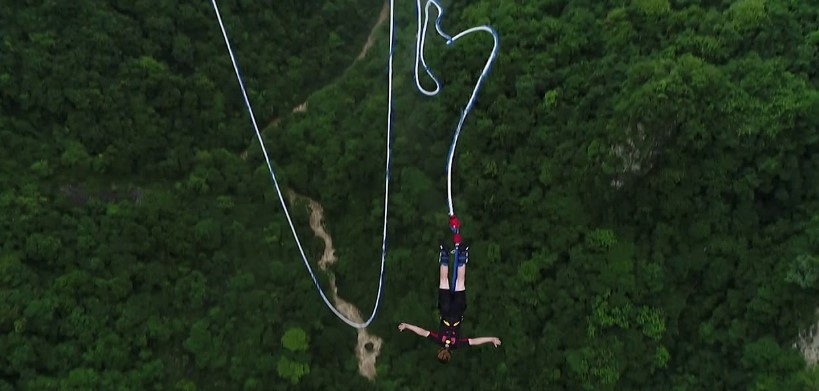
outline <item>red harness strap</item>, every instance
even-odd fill
[[[449,224],[450,228],[453,233],[453,241],[456,246],[459,246],[461,242],[461,236],[459,232],[460,224],[458,219],[454,214],[449,216]]]

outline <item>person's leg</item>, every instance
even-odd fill
[[[468,252],[469,248],[468,246],[460,251],[458,258],[457,273],[457,277],[455,291],[465,291],[465,280],[466,268],[468,261]]]
[[[451,297],[448,278],[449,258],[449,251],[442,245],[440,245],[439,262],[439,296],[438,301],[439,313],[442,318],[448,315],[451,311]]]
[[[466,265],[462,264],[458,266],[457,271],[457,277],[455,291],[464,291],[465,289],[465,283]]]
[[[449,289],[448,271],[449,259],[449,251],[442,243],[439,247],[439,289]]]
[[[439,289],[449,289],[448,270],[448,265],[444,263],[441,263],[440,266]]]

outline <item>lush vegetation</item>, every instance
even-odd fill
[[[427,60],[446,85],[440,97],[429,99],[415,92],[412,80],[415,12],[409,3],[397,10],[395,133],[386,290],[382,308],[370,331],[384,338],[375,384],[356,375],[355,333],[324,308],[304,270],[253,136],[211,5],[145,1],[18,3],[3,9],[0,78],[0,390],[123,390],[430,389],[458,383],[467,389],[644,390],[809,390],[819,379],[792,345],[798,332],[812,323],[819,298],[819,177],[819,9],[808,2],[784,0],[695,1],[691,0],[525,1],[449,0],[445,28],[450,32],[488,22],[501,34],[502,52],[460,140],[455,167],[455,205],[472,248],[466,333],[501,337],[504,345],[459,352],[445,368],[435,360],[435,345],[395,330],[400,320],[434,327],[436,291],[435,244],[447,236],[444,165],[452,129],[492,44],[490,38],[471,37],[452,48],[430,40]],[[382,2],[238,2],[221,4],[259,121],[283,120],[265,131],[268,147],[285,185],[320,201],[340,260],[334,270],[342,295],[368,314],[376,293],[382,209],[387,40],[385,24],[368,56],[350,68],[377,17]],[[323,248],[310,232],[304,207],[291,209],[312,260]],[[303,114],[289,111],[307,98],[310,107]]]

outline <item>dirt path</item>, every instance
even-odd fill
[[[300,198],[307,200],[311,212],[310,217],[310,225],[315,235],[324,241],[325,249],[318,263],[321,270],[328,274],[330,282],[333,300],[338,311],[355,322],[363,322],[360,312],[356,307],[339,297],[334,275],[326,269],[337,261],[331,237],[324,228],[323,221],[323,210],[320,204],[310,198],[296,194],[293,190],[288,190],[288,196],[292,204]],[[357,336],[356,356],[358,360],[359,373],[371,381],[375,381],[376,373],[375,364],[382,345],[382,339],[369,333],[364,329],[359,329]],[[364,58],[373,45],[377,31],[386,19],[389,13],[389,3],[385,2],[377,20],[371,31],[358,56],[350,66]],[[306,101],[292,109],[292,113],[301,113],[306,112],[309,103]],[[263,128],[262,132],[279,124],[281,118],[274,118]],[[248,151],[256,138],[250,140],[249,147],[239,154],[242,160],[246,160]]]
[[[364,58],[374,43],[375,37],[377,30],[383,23],[389,15],[389,3],[385,1],[381,11],[378,18],[369,35],[367,40],[364,45],[360,53],[354,62],[354,63]]]
[[[323,210],[320,204],[310,198],[296,194],[293,190],[288,190],[288,196],[292,205],[300,198],[308,201],[310,212],[310,226],[315,235],[324,241],[325,247],[323,254],[318,262],[319,268],[327,273],[330,281],[332,296],[336,308],[348,318],[356,322],[364,322],[358,309],[338,296],[338,290],[334,276],[327,268],[337,262],[331,236],[325,230],[323,222]],[[371,381],[374,381],[376,374],[376,359],[379,354],[383,339],[368,333],[365,329],[359,329],[357,336],[356,356],[358,360],[359,373]]]
[[[307,200],[311,212],[310,217],[310,225],[315,235],[324,241],[325,249],[318,263],[321,270],[327,273],[330,281],[333,300],[337,309],[348,318],[356,322],[363,322],[360,311],[355,307],[338,296],[338,291],[333,273],[326,269],[337,261],[331,237],[323,227],[323,210],[320,204],[310,198],[296,194],[291,190],[287,190],[291,205],[300,198]],[[382,338],[367,333],[366,329],[359,329],[357,338],[356,355],[358,362],[359,373],[371,381],[375,381],[376,373],[375,364],[382,345]],[[389,3],[385,1],[379,16],[359,54],[350,67],[365,57],[373,45],[378,28],[383,24],[389,14]],[[291,113],[302,113],[308,110],[308,102],[306,101],[292,109]],[[261,131],[263,132],[278,125],[280,118],[273,118]],[[246,161],[248,150],[256,139],[252,138],[247,149],[240,153],[240,158]]]
[[[348,69],[364,58],[374,44],[376,34],[379,28],[386,20],[389,15],[389,3],[385,1],[378,18],[371,31],[358,56],[348,68]],[[291,113],[301,113],[306,112],[308,104],[306,101],[292,109]],[[272,118],[265,127],[261,129],[262,132],[278,125],[280,118]],[[243,160],[245,160],[247,156],[247,149],[240,154],[240,155]],[[255,139],[251,139],[248,148],[251,147]]]

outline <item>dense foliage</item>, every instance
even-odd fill
[[[375,384],[356,375],[355,332],[325,310],[304,270],[250,128],[211,5],[148,1],[18,3],[1,10],[0,94],[0,390],[164,389],[179,390],[360,389],[431,389],[458,383],[467,389],[652,390],[807,390],[819,384],[819,376],[792,346],[798,331],[813,323],[819,299],[819,157],[819,8],[806,1],[578,0],[501,1],[447,1],[447,32],[489,22],[501,34],[501,54],[459,141],[455,169],[455,206],[472,247],[468,278],[469,308],[463,329],[472,336],[500,336],[504,345],[457,352],[449,366],[437,363],[433,344],[394,330],[399,321],[435,326],[435,244],[447,236],[444,165],[452,129],[491,47],[489,36],[470,38],[452,47],[430,40],[427,61],[446,86],[439,97],[428,99],[415,92],[412,78],[415,14],[411,4],[399,3],[396,18],[395,130],[386,293],[372,332],[383,338]],[[320,201],[340,260],[334,270],[342,295],[368,314],[375,298],[382,215],[387,38],[384,24],[370,53],[350,68],[378,14],[382,2],[235,2],[221,5],[259,120],[283,119],[266,130],[266,143],[286,186]],[[290,210],[312,260],[323,248],[310,232],[304,207]],[[307,99],[308,111],[290,114],[292,107]]]

